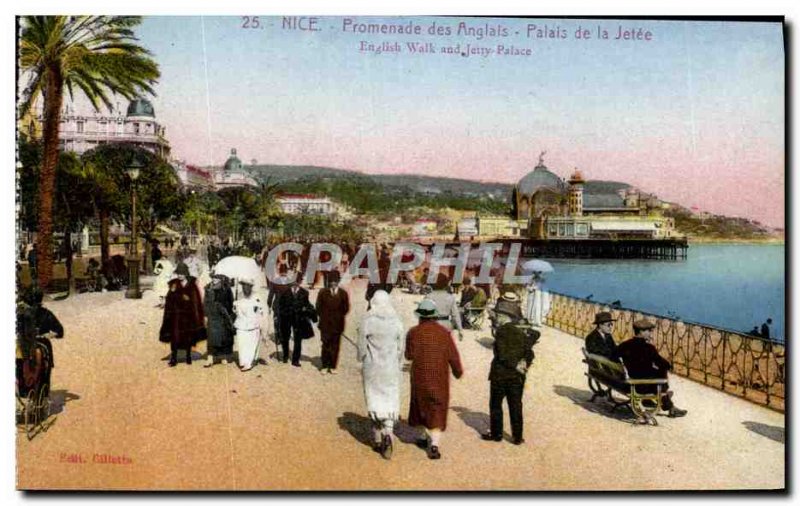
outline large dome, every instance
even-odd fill
[[[567,186],[565,182],[555,174],[548,170],[547,167],[541,163],[535,167],[533,171],[529,173],[520,180],[518,184],[518,192],[523,195],[532,195],[540,189],[545,188],[561,193],[567,190]]]
[[[224,166],[224,171],[241,171],[242,167],[242,163],[240,159],[236,155],[236,150],[237,149],[233,148],[229,157]]]
[[[153,106],[148,100],[139,98],[131,101],[127,109],[126,115],[130,117],[133,116],[155,117],[154,110]]]

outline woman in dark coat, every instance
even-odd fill
[[[191,365],[191,348],[194,344],[195,330],[192,316],[194,312],[191,300],[179,276],[169,282],[169,290],[166,296],[164,314],[159,338],[160,342],[169,343],[171,347],[171,357],[168,365],[173,368],[177,363],[177,354],[179,349],[186,350],[186,363]]]
[[[233,295],[224,275],[214,274],[211,282],[205,289],[204,303],[205,315],[207,319],[207,362],[204,367],[212,367],[215,357],[223,356],[223,363],[228,363],[227,356],[232,355],[233,339],[235,330],[233,324],[234,315],[233,308]]]
[[[449,405],[449,373],[451,368],[455,378],[460,378],[463,373],[460,357],[449,330],[437,323],[437,310],[434,302],[425,298],[419,305],[416,311],[420,318],[420,323],[409,331],[406,338],[405,357],[411,361],[411,395],[408,425],[425,427],[426,439],[419,442],[428,445],[428,457],[432,459],[440,459],[439,444],[441,434],[446,428]]]

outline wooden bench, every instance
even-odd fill
[[[599,397],[604,397],[613,404],[612,411],[622,406],[629,407],[640,423],[658,425],[654,415],[662,409],[662,390],[668,379],[630,379],[622,362],[613,361],[603,356],[589,353],[583,347],[582,349],[585,358],[583,362],[587,364],[587,371],[588,385],[593,394],[590,403]],[[656,393],[641,393],[637,391],[636,387],[641,385],[656,385]],[[620,394],[621,400],[616,400],[613,393]]]

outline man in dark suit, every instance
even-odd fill
[[[613,329],[615,319],[610,312],[598,312],[595,317],[594,323],[596,327],[585,339],[585,347],[587,352],[593,354],[602,356],[610,359],[616,350],[617,346],[611,333]]]
[[[507,399],[512,430],[512,441],[516,446],[523,443],[523,426],[522,399],[527,371],[534,359],[533,346],[539,336],[539,331],[533,330],[527,333],[521,328],[522,314],[515,307],[508,311],[501,307],[495,309],[497,326],[493,350],[494,356],[489,374],[490,386],[490,432],[481,435],[484,440],[501,442],[503,435],[503,415],[502,406],[503,398]]]
[[[287,363],[289,356],[289,340],[293,338],[294,344],[292,354],[292,365],[299,368],[302,348],[302,339],[313,337],[314,333],[309,319],[316,321],[316,313],[309,301],[309,295],[308,291],[298,286],[296,279],[290,285],[289,289],[282,292],[278,298],[277,307],[279,326],[279,331],[282,349],[282,362]]]
[[[659,355],[658,351],[652,343],[652,330],[655,326],[652,322],[643,319],[633,322],[635,336],[619,345],[612,356],[613,360],[621,359],[631,379],[667,379],[667,373],[672,367],[671,363]],[[688,411],[677,408],[672,401],[672,394],[667,383],[665,384],[662,399],[662,408],[668,411],[668,417],[681,417],[686,415]],[[637,386],[637,391],[645,393],[656,393],[656,385]]]
[[[326,371],[330,374],[336,374],[341,337],[345,327],[346,316],[349,311],[349,297],[346,291],[339,288],[340,275],[338,271],[332,271],[327,276],[328,288],[324,288],[319,292],[316,302],[316,309],[319,319],[319,326],[322,346],[321,353],[321,367],[320,372]]]

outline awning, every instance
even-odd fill
[[[592,222],[591,225],[592,230],[597,231],[608,231],[612,232],[617,231],[653,231],[657,229],[654,222],[622,221],[604,221],[602,222]]]

